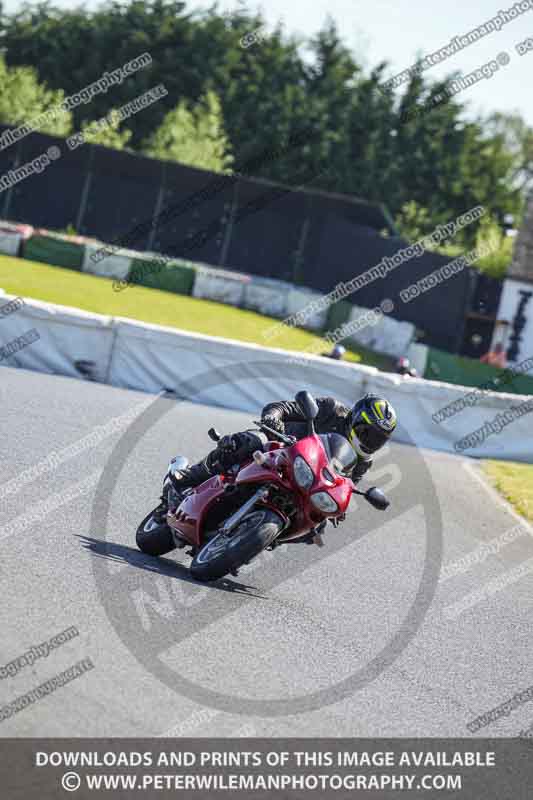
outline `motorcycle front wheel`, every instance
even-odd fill
[[[176,547],[170,528],[166,523],[160,523],[154,516],[154,511],[151,511],[143,520],[137,529],[136,538],[137,545],[141,551],[149,555],[156,556],[163,555],[177,548]]]
[[[264,508],[255,510],[243,518],[237,527],[230,534],[218,533],[197,553],[191,564],[190,570],[193,577],[200,581],[210,581],[218,579],[234,571],[250,561],[273,542],[283,528],[285,523],[281,516],[269,509]]]

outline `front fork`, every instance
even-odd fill
[[[233,514],[227,519],[221,528],[221,532],[226,535],[229,535],[239,523],[253,508],[259,504],[264,507],[269,508],[281,517],[284,522],[284,526],[282,530],[286,528],[290,521],[285,514],[271,503],[268,502],[269,486],[262,486]]]

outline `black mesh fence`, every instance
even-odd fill
[[[251,274],[294,282],[322,292],[330,292],[337,283],[350,280],[408,244],[396,236],[386,210],[374,204],[302,188],[302,184],[312,184],[313,176],[288,178],[297,189],[241,176],[222,176],[207,171],[86,144],[70,151],[64,139],[34,133],[0,151],[0,176],[12,176],[2,181],[0,214],[3,218],[60,231],[72,225],[78,233],[96,237],[107,243],[139,250],[150,250]],[[425,343],[451,351],[460,350],[466,315],[479,282],[477,272],[467,268],[406,305],[398,299],[401,290],[445,264],[449,259],[427,252],[352,294],[347,300],[354,304],[372,308],[388,297],[395,302],[394,317],[412,322],[425,333]],[[31,162],[40,171],[18,180],[16,170]],[[38,159],[47,156],[50,163],[44,168],[38,167]]]

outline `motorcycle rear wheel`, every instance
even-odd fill
[[[170,528],[167,524],[158,522],[154,517],[154,511],[151,511],[143,520],[138,527],[136,535],[136,543],[140,550],[148,555],[157,556],[163,555],[177,548],[176,547]]]
[[[253,559],[263,550],[270,545],[283,529],[285,523],[281,516],[269,509],[261,508],[253,511],[244,517],[232,533],[228,535],[221,533],[216,534],[195,556],[191,564],[190,571],[195,579],[201,581],[211,581],[216,580],[236,570]]]

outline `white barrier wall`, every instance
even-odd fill
[[[289,317],[296,313],[305,309],[311,304],[323,297],[323,295],[308,289],[291,287],[287,295],[287,308],[286,312]],[[328,307],[327,309],[312,312],[306,315],[305,320],[301,323],[301,327],[307,328],[313,330],[322,330],[325,326],[328,315]]]
[[[215,301],[236,306],[241,306],[243,302],[245,287],[250,280],[249,276],[244,276],[239,274],[217,269],[212,269],[202,266],[197,268],[192,294],[193,297]]]
[[[318,397],[331,394],[350,405],[366,391],[375,391],[387,397],[397,410],[399,419],[397,440],[412,442],[418,446],[458,452],[455,444],[460,438],[485,427],[485,434],[479,436],[478,446],[463,451],[468,455],[533,462],[531,442],[529,413],[513,420],[498,433],[489,431],[488,423],[524,402],[530,402],[533,414],[533,398],[507,394],[479,392],[475,403],[438,425],[431,416],[450,403],[473,393],[472,388],[403,377],[343,362],[190,333],[120,318],[111,318],[27,299],[23,308],[0,319],[0,348],[35,328],[41,338],[9,358],[1,358],[0,363],[44,372],[80,377],[75,361],[85,360],[94,362],[98,379],[116,386],[155,393],[170,389],[180,398],[241,410],[256,416],[265,404],[277,398],[291,399],[298,390],[306,388]],[[13,298],[4,294],[0,300],[1,305]],[[303,365],[294,362],[295,355]]]
[[[274,279],[252,277],[252,280],[246,285],[243,298],[243,307],[274,318],[284,318],[287,314],[287,297],[289,292],[293,288],[291,284]]]
[[[412,323],[398,321],[382,313],[377,324],[364,324],[348,339],[354,343],[362,345],[366,348],[398,358],[406,355],[410,344],[415,334],[415,327]],[[354,306],[351,311],[348,323],[356,328],[358,320],[368,320],[368,309]]]
[[[0,345],[4,346],[33,329],[39,334],[39,340],[29,346],[19,350],[12,356],[1,360],[0,365],[17,366],[46,373],[66,375],[79,378],[83,374],[76,366],[76,362],[89,362],[94,365],[93,373],[96,380],[107,383],[111,359],[113,340],[115,336],[112,317],[94,314],[77,309],[33,300],[25,299],[24,304],[20,309],[6,317],[0,317]],[[1,305],[14,298],[8,295],[0,295]]]
[[[296,287],[292,284],[274,279],[264,278],[203,266],[198,266],[192,293],[193,297],[212,300],[252,310],[265,315],[281,319],[288,317],[306,308],[314,301],[322,297],[323,295],[308,289]],[[328,314],[328,309],[318,311],[312,310],[306,317],[300,326],[314,330],[320,330],[325,326]]]
[[[499,434],[481,434],[477,446],[463,449],[455,446],[465,437],[474,433],[493,421],[497,416],[524,402],[531,401],[531,413],[533,413],[533,398],[511,394],[482,392],[478,394],[479,400],[475,405],[466,408],[443,422],[436,423],[431,416],[449,404],[475,391],[472,387],[463,387],[420,379],[416,379],[378,372],[373,381],[372,389],[387,397],[397,410],[400,424],[405,427],[412,441],[419,447],[424,447],[477,457],[503,459],[533,463],[533,450],[530,437],[531,417],[527,414],[503,428]]]
[[[0,253],[12,256],[18,256],[22,235],[20,231],[18,231],[12,227],[5,225],[0,225]]]
[[[425,372],[428,355],[428,348],[426,345],[416,342],[411,342],[407,351],[407,358],[409,359],[411,366],[415,368],[419,376],[423,376]]]
[[[266,349],[258,345],[241,343],[118,318],[116,322],[117,335],[109,380],[113,385],[157,393],[165,389],[171,389],[180,397],[256,413],[268,402],[277,397],[291,398],[299,388],[307,386],[319,395],[329,394],[338,372],[338,366],[329,360],[315,358],[317,368],[298,367],[289,361],[295,354],[282,350]],[[344,378],[348,392],[361,388],[366,373],[373,374],[376,370],[372,368],[355,372],[348,366],[342,365],[345,369]]]
[[[85,243],[84,255],[82,265],[82,271],[88,273],[104,277],[114,278],[118,280],[127,280],[133,259],[139,255],[131,251],[127,251],[123,250],[106,256],[100,260],[96,261],[92,261],[92,255],[101,251],[104,246],[99,243]]]

